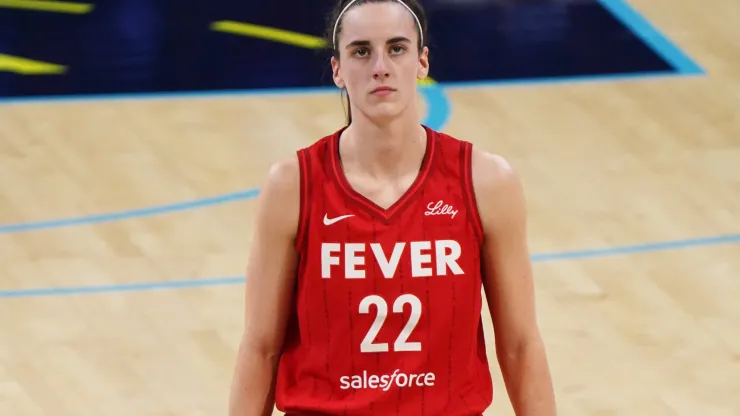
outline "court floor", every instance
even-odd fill
[[[0,415],[225,415],[230,380],[242,323],[242,275],[250,242],[255,196],[270,163],[332,131],[343,122],[342,106],[336,93],[316,93],[297,95],[250,95],[107,101],[31,102],[0,106],[0,360]],[[446,87],[443,94],[451,113],[426,117],[445,131],[508,158],[521,174],[529,200],[530,244],[535,265],[539,317],[547,346],[561,415],[731,416],[740,414],[740,279],[740,118],[740,74],[737,70],[740,5],[733,0],[714,0],[711,7],[687,0],[635,0],[632,4],[703,67],[704,76],[624,79],[580,82]],[[487,415],[512,415],[490,342],[497,397]],[[441,91],[432,86],[422,98],[426,109],[436,104]]]

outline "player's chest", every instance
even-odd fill
[[[346,280],[375,279],[387,280],[436,278],[463,275],[477,263],[480,247],[464,210],[439,200],[414,207],[389,221],[361,211],[336,211],[332,214],[324,212],[320,222],[309,231],[306,251],[308,266],[323,279],[341,279]]]
[[[429,181],[426,185],[409,189],[403,194],[399,196],[397,191],[382,192],[373,198],[326,184],[319,195],[312,203],[312,226],[314,235],[342,238],[352,237],[366,239],[382,235],[392,238],[394,233],[414,236],[414,238],[449,236],[453,234],[466,234],[475,211],[468,206],[460,188],[441,181]]]

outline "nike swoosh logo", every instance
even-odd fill
[[[349,215],[345,215],[334,218],[330,218],[325,214],[323,221],[324,225],[331,225],[344,219],[349,218],[355,216],[351,214]]]

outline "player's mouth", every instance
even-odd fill
[[[371,91],[372,96],[373,95],[382,96],[386,96],[396,91],[394,88],[389,87],[385,86],[380,86],[382,87],[378,87]]]

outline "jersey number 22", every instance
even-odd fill
[[[411,311],[409,319],[402,330],[399,334],[394,344],[394,351],[421,351],[421,342],[408,342],[408,339],[419,321],[422,310],[422,304],[418,297],[411,294],[405,294],[398,297],[393,303],[393,313],[403,313],[404,307],[408,303],[411,307]],[[386,317],[388,313],[388,305],[382,297],[375,295],[371,295],[364,298],[360,303],[359,308],[359,312],[365,314],[370,313],[370,306],[375,305],[377,313],[374,321],[363,340],[361,344],[361,352],[389,352],[389,347],[388,343],[376,343],[375,339],[381,329]]]

